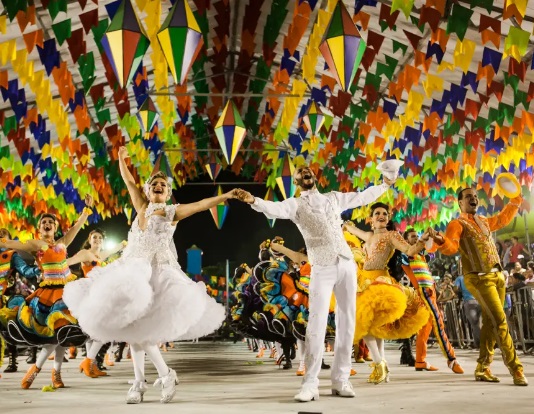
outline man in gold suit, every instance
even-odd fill
[[[440,251],[444,254],[451,255],[460,252],[465,284],[467,288],[481,305],[483,322],[480,337],[480,352],[474,378],[478,381],[500,382],[499,378],[493,375],[490,370],[490,365],[493,359],[495,342],[497,342],[505,364],[513,377],[514,385],[525,386],[529,384],[523,373],[523,367],[518,358],[509,330],[503,306],[505,297],[505,280],[496,246],[491,233],[509,224],[517,213],[522,201],[521,195],[512,199],[500,213],[492,217],[487,218],[476,214],[479,202],[476,190],[472,188],[466,188],[459,191],[458,196],[458,201],[461,212],[458,218],[451,221],[448,225],[444,235],[435,232],[431,234]]]

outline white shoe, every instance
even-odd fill
[[[126,404],[138,404],[142,402],[144,394],[147,389],[145,382],[137,381],[133,381],[132,386],[128,391],[126,398]]]
[[[355,397],[355,393],[353,389],[352,384],[348,381],[346,381],[342,383],[332,384],[332,395],[334,395],[342,397],[351,398]]]
[[[299,393],[294,396],[294,400],[301,402],[309,402],[314,400],[317,401],[319,400],[319,393],[318,388],[313,388],[304,386],[300,389]]]
[[[162,389],[160,403],[167,403],[171,401],[176,393],[176,386],[178,385],[179,381],[177,377],[176,373],[173,369],[169,369],[169,373],[165,376],[157,379],[154,384],[154,387],[161,386]]]

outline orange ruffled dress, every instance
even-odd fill
[[[76,276],[71,273],[66,261],[67,251],[64,244],[51,244],[42,248],[37,252],[36,261],[42,272],[42,280],[37,290],[26,298],[18,295],[11,298],[5,307],[0,312],[0,322],[5,326],[9,320],[14,320],[21,330],[25,339],[33,344],[50,344],[57,343],[56,333],[59,328],[68,325],[77,325],[77,320],[71,314],[63,300],[64,286],[69,282],[76,280]]]
[[[396,249],[402,250],[410,247],[398,232],[394,231],[385,232],[375,245],[371,246],[371,250],[364,249],[365,259],[363,265],[359,264],[358,277],[356,327],[354,343],[358,343],[365,335],[371,335],[377,338],[390,340],[408,338],[415,334],[428,322],[429,316],[428,311],[413,288],[403,286],[390,276],[386,265]]]

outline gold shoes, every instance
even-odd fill
[[[488,382],[492,382],[496,383],[500,382],[500,379],[492,374],[490,369],[489,366],[485,367],[482,364],[478,363],[475,372],[475,380],[477,381]]]
[[[528,382],[525,376],[524,375],[523,370],[522,368],[518,368],[513,375],[513,379],[514,385],[523,386],[528,386]]]
[[[383,382],[389,382],[389,368],[384,360],[377,364],[373,362],[370,366],[374,369],[373,370],[368,379],[367,382],[376,384],[377,385]]]

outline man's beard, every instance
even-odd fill
[[[309,183],[304,183],[304,179],[301,178],[300,180],[297,180],[297,185],[303,189],[304,190],[308,190],[313,189],[316,183],[316,181],[313,177]]]

